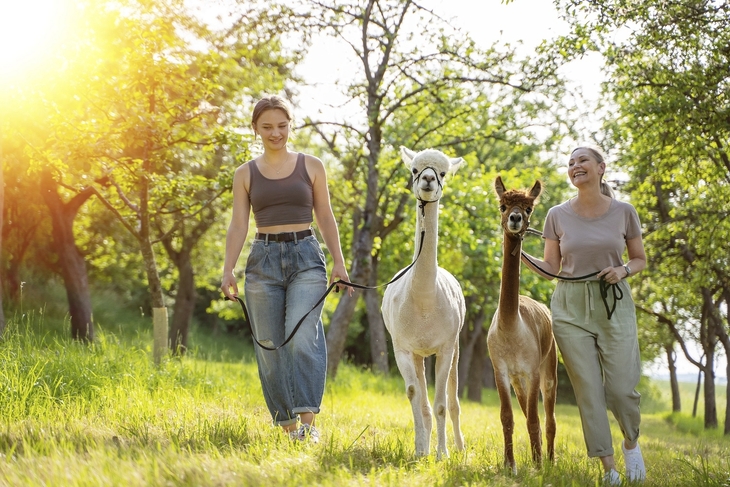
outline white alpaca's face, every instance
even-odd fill
[[[417,153],[402,147],[402,157],[404,162],[409,168],[412,176],[413,184],[413,190],[417,199],[424,201],[431,202],[439,200],[443,193],[443,188],[444,180],[448,173],[455,172],[464,160],[460,158],[451,159],[439,151],[430,149]]]

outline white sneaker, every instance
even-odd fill
[[[626,469],[626,476],[629,481],[644,481],[646,477],[646,470],[641,451],[638,442],[635,448],[629,450],[625,448],[624,440],[622,443],[622,451],[624,456]]]
[[[602,481],[603,485],[613,486],[617,486],[621,484],[621,478],[619,473],[614,469],[612,469],[605,473]]]
[[[317,444],[319,441],[319,433],[317,429],[313,426],[305,423],[303,423],[297,432],[298,437],[299,441],[304,441],[309,440],[309,442]]]

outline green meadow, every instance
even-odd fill
[[[11,312],[5,338],[0,344],[0,486],[297,486],[301,485],[342,486],[600,486],[601,471],[598,460],[589,460],[585,454],[578,412],[574,406],[559,405],[555,461],[538,468],[531,464],[525,423],[515,401],[517,475],[512,475],[502,468],[502,440],[497,393],[485,389],[482,404],[462,400],[462,426],[467,446],[465,452],[454,451],[450,422],[448,426],[450,457],[438,462],[434,456],[415,458],[411,411],[398,373],[385,377],[343,363],[336,378],[328,382],[322,413],[317,421],[323,435],[318,445],[293,443],[271,424],[261,392],[251,345],[246,339],[194,330],[190,339],[195,346],[184,358],[167,358],[157,367],[151,359],[151,319],[131,312],[98,305],[98,340],[90,347],[67,339],[67,323],[45,307]],[[684,385],[683,414],[671,414],[667,383],[643,381],[644,403],[641,444],[648,470],[647,486],[730,486],[730,439],[717,431],[704,431],[701,418],[690,418],[694,385]],[[725,386],[718,388],[718,405],[724,406]],[[619,446],[620,432],[614,422],[615,446]],[[623,458],[617,454],[618,468],[623,472]]]

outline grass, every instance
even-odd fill
[[[577,408],[565,405],[557,407],[558,427],[555,462],[536,469],[529,460],[528,440],[522,415],[517,409],[515,439],[518,474],[511,475],[502,468],[502,437],[497,394],[486,390],[481,404],[462,400],[462,426],[467,445],[466,452],[454,452],[450,423],[448,429],[451,457],[441,461],[415,457],[412,418],[400,376],[382,377],[343,363],[335,380],[329,380],[319,423],[323,435],[319,445],[294,444],[269,422],[250,346],[240,341],[205,335],[196,329],[190,343],[204,344],[182,359],[166,359],[158,368],[152,364],[150,330],[130,332],[131,325],[106,332],[103,322],[114,315],[103,317],[97,343],[91,346],[75,343],[52,329],[68,326],[60,319],[49,325],[48,312],[41,309],[12,317],[0,353],[0,486],[279,486],[302,485],[339,486],[388,486],[417,485],[440,486],[593,486],[601,479],[598,461],[586,458]],[[643,415],[641,443],[648,469],[647,486],[730,486],[730,440],[718,431],[704,431],[700,419],[668,412],[668,385],[654,382],[651,386],[651,412]],[[691,411],[692,386],[682,405]],[[613,422],[615,446],[619,446],[620,432]],[[724,388],[719,397],[718,405],[724,404]],[[617,454],[620,469],[624,460]]]

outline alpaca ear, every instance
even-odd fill
[[[496,193],[499,198],[501,198],[506,189],[503,183],[500,175],[498,175],[495,180],[494,187]]]
[[[456,158],[450,158],[449,161],[450,162],[449,173],[454,173],[460,168],[464,161],[464,159],[460,157]]]
[[[532,187],[529,193],[530,195],[533,199],[537,199],[538,197],[542,192],[542,184],[540,180],[537,180]]]
[[[405,164],[410,167],[411,164],[417,153],[401,145],[400,150],[401,148],[401,153],[402,159]]]

